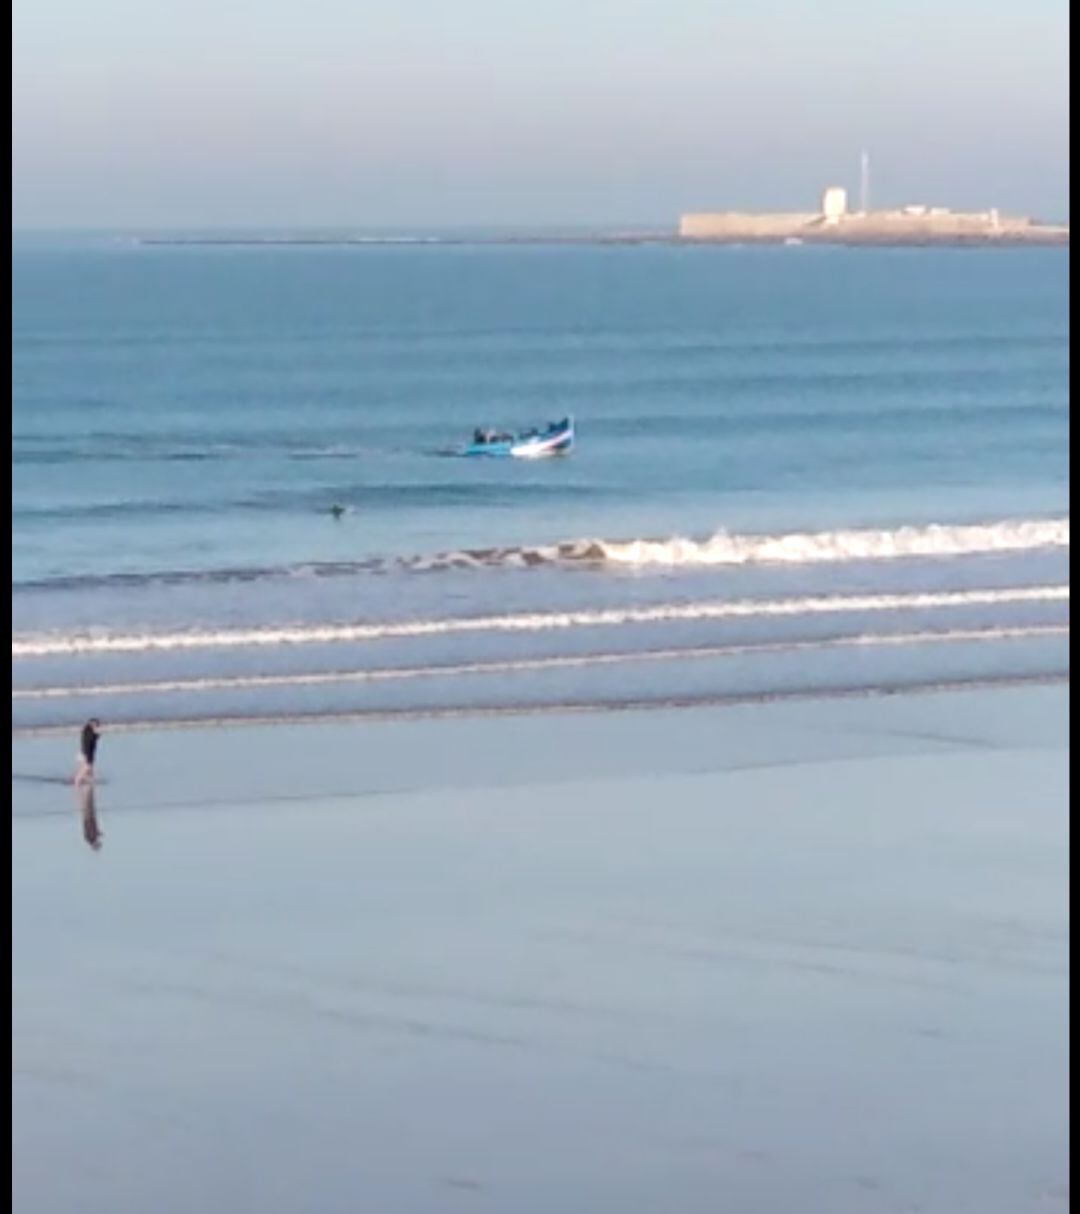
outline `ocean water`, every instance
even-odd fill
[[[1061,250],[890,250],[437,244],[342,247],[165,247],[92,238],[12,242],[12,623],[14,729],[66,727],[90,714],[114,723],[721,700],[1064,677],[1068,669],[1067,254]],[[471,460],[454,454],[476,426],[523,427],[573,413],[579,441],[571,457],[545,461]]]

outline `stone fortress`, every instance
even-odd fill
[[[761,213],[729,211],[683,214],[677,231],[681,240],[721,243],[734,243],[921,244],[1069,244],[1069,226],[1042,224],[1029,217],[1004,215],[996,209],[974,212],[955,211],[941,206],[909,205],[895,209],[871,210],[868,198],[868,158],[864,152],[862,164],[862,189],[859,209],[850,210],[846,188],[835,186],[825,188],[818,211]]]

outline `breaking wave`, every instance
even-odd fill
[[[1070,519],[1009,520],[979,524],[933,524],[882,529],[850,529],[815,532],[763,533],[731,533],[722,529],[708,538],[582,539],[547,544],[473,548],[428,555],[380,557],[354,561],[315,562],[285,567],[239,567],[226,569],[169,571],[45,579],[17,584],[14,590],[81,589],[97,586],[247,582],[278,578],[333,578],[367,573],[384,574],[399,572],[432,573],[451,570],[520,569],[557,566],[603,569],[669,569],[780,564],[789,565],[957,557],[1069,548]]]
[[[907,526],[894,529],[859,529],[774,535],[733,535],[720,531],[706,541],[678,538],[662,541],[638,540],[600,544],[604,560],[627,565],[693,566],[738,565],[757,563],[788,563],[793,564],[964,555],[1069,546],[1069,519],[1009,521],[986,525],[949,525]]]

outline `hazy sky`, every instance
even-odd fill
[[[12,181],[15,226],[355,225],[485,223],[672,223],[684,209],[811,208],[826,183],[857,189],[859,149],[870,148],[875,203],[934,202],[1064,217],[1068,204],[1068,0],[422,0],[13,0]]]

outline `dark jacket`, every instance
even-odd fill
[[[88,723],[83,729],[81,735],[81,752],[87,763],[93,764],[98,742],[98,734],[92,725]]]

